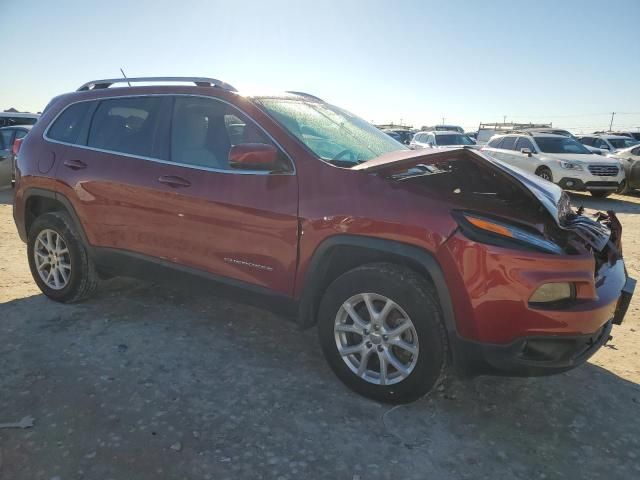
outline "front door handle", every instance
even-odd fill
[[[86,168],[87,164],[79,160],[65,160],[64,163],[65,166],[73,170],[77,170]]]
[[[192,184],[188,180],[178,176],[164,175],[158,178],[158,182],[169,185],[174,188],[181,187],[188,187]]]

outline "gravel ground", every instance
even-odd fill
[[[295,325],[267,312],[208,295],[172,291],[125,278],[105,282],[96,298],[78,305],[60,305],[46,299],[31,280],[24,247],[17,236],[11,215],[11,191],[0,193],[0,423],[34,417],[32,429],[0,429],[0,479],[300,479],[329,479],[572,478],[640,478],[640,302],[636,296],[624,325],[613,329],[614,340],[579,369],[553,377],[522,379],[483,377],[465,381],[447,379],[446,387],[411,405],[392,408],[362,398],[345,389],[325,365],[313,330],[300,332]],[[625,253],[631,274],[640,277],[640,197],[619,196],[597,201],[587,196],[573,194],[574,204],[619,211],[625,231]]]

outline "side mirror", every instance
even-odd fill
[[[521,148],[520,151],[523,154],[528,155],[526,156],[531,157],[533,153],[530,148]]]
[[[272,145],[257,143],[248,143],[244,144],[235,145],[230,149],[228,159],[230,167],[235,169],[248,170],[273,171],[279,169],[278,150]]]
[[[433,146],[435,145],[431,142],[428,142],[427,145],[431,148],[435,147]]]

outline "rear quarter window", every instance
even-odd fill
[[[90,114],[94,107],[95,102],[80,102],[72,105],[65,109],[54,121],[47,133],[47,137],[54,140],[66,143],[75,144],[80,143],[80,133],[86,127],[89,120]]]
[[[492,148],[501,148],[499,147],[503,139],[503,137],[498,137],[500,138],[496,138],[489,141],[487,145]]]

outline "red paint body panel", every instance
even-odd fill
[[[434,256],[443,270],[452,300],[459,337],[482,342],[503,344],[526,335],[588,334],[596,331],[611,318],[620,289],[622,261],[601,270],[598,287],[594,279],[595,260],[589,255],[553,255],[511,250],[473,242],[458,232],[450,210],[457,207],[422,187],[397,182],[364,170],[339,168],[319,160],[248,99],[213,87],[150,87],[118,88],[75,93],[57,98],[26,139],[19,154],[15,210],[16,223],[24,239],[24,191],[35,187],[57,192],[69,199],[79,218],[91,245],[133,251],[267,288],[278,293],[300,299],[305,287],[304,281],[312,257],[324,240],[342,233],[396,241],[421,248]],[[73,101],[122,95],[148,95],[152,94],[209,96],[223,99],[241,109],[270,134],[296,166],[294,175],[244,175],[206,171],[48,142],[41,137],[45,129],[62,107]],[[581,302],[570,308],[556,311],[531,308],[526,301],[541,282],[576,281]],[[157,181],[160,176],[179,177],[191,184],[187,187],[172,187]],[[87,167],[76,171],[63,164],[68,160],[81,160]],[[44,158],[53,165],[46,174],[38,172],[38,161]],[[380,159],[378,167],[382,169],[389,158]],[[250,268],[242,262],[267,268]]]

